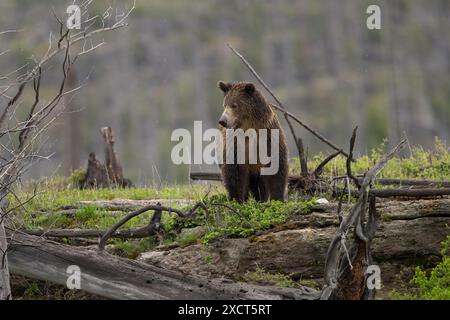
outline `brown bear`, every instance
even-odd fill
[[[288,168],[288,150],[285,137],[277,116],[263,96],[253,83],[244,82],[226,83],[219,81],[218,86],[224,94],[223,106],[224,110],[219,120],[223,149],[223,162],[220,166],[222,178],[230,199],[235,200],[242,203],[248,199],[250,192],[257,201],[280,200],[284,202],[287,198]],[[271,165],[266,163],[262,164],[258,155],[256,163],[249,161],[249,139],[245,138],[245,162],[240,164],[236,161],[238,156],[236,154],[238,148],[234,148],[234,162],[226,161],[227,139],[227,129],[242,130],[254,129],[259,137],[259,129],[268,129],[267,138],[267,155],[272,155],[270,129],[278,129],[279,138],[278,169],[275,174],[265,175],[261,174],[261,169]],[[258,151],[261,143],[258,138]]]

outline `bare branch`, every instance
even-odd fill
[[[244,57],[229,44],[227,44],[230,49],[240,58],[250,71],[260,83],[267,91],[271,95],[278,105],[271,105],[276,109],[282,112],[287,116],[294,120],[315,136],[320,140],[329,146],[337,151],[340,151],[344,156],[348,157],[348,154],[342,151],[342,149],[338,147],[333,143],[302,121],[297,117],[288,111],[286,109],[268,86]]]

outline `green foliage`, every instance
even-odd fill
[[[154,247],[156,243],[154,237],[147,238],[138,240],[126,240],[118,239],[114,241],[112,248],[113,253],[117,254],[117,255],[131,259],[135,259],[140,253],[145,252],[150,250]]]
[[[160,189],[146,187],[140,188],[127,188],[123,189],[119,188],[90,189],[82,190],[72,187],[71,183],[66,179],[59,177],[50,179],[46,179],[45,181],[33,182],[23,187],[17,191],[18,199],[14,197],[10,197],[11,207],[17,206],[19,200],[26,203],[24,209],[30,212],[53,212],[58,210],[62,207],[82,201],[106,200],[119,199],[141,200],[150,199],[187,199],[198,200],[206,192],[200,185],[178,185],[167,187]]]
[[[78,290],[68,290],[65,286],[57,285],[48,282],[36,280],[32,280],[20,277],[13,277],[12,283],[14,299],[23,300],[76,300],[87,299],[91,298],[99,299],[99,297],[92,296],[82,291]]]
[[[86,175],[86,170],[82,168],[77,169],[73,170],[69,178],[69,181],[72,183],[73,187],[78,187],[81,182],[81,181],[85,179]]]
[[[182,247],[197,243],[198,239],[199,241],[199,236],[198,234],[190,233],[192,234],[188,234],[178,237],[176,241]]]
[[[100,217],[99,216],[98,212],[96,207],[92,206],[86,206],[81,208],[76,212],[75,217],[75,219],[81,223],[85,223],[91,220],[95,220]]]
[[[250,282],[254,282],[265,285],[271,285],[281,287],[295,287],[299,285],[295,282],[287,275],[279,273],[274,274],[266,272],[263,268],[257,267],[255,271],[247,271],[243,276],[243,281]]]
[[[449,254],[450,242],[450,236],[448,236],[446,241],[442,242],[442,248],[441,252],[442,256],[442,261],[428,273],[421,267],[416,267],[415,274],[410,282],[414,287],[411,294],[402,294],[395,291],[391,292],[391,299],[416,300],[450,300],[450,258]]]
[[[261,203],[251,199],[243,204],[226,200],[223,195],[217,195],[207,199],[206,204],[210,206],[208,219],[205,224],[207,232],[203,238],[203,243],[207,243],[221,236],[234,237],[247,237],[261,230],[266,230],[278,224],[284,223],[288,218],[296,214],[308,214],[315,200],[299,202],[294,202],[290,201],[285,203],[278,201],[265,202]]]
[[[448,180],[450,177],[450,155],[449,148],[440,140],[436,137],[434,150],[425,150],[419,146],[411,147],[409,157],[394,157],[386,166],[378,176],[380,178],[418,179],[427,179],[439,181]],[[386,147],[387,141],[385,140],[380,146],[372,150],[371,154],[358,158],[352,165],[352,170],[354,174],[363,174],[380,159],[386,152]],[[346,174],[346,160],[343,156],[338,156],[325,166],[323,176],[340,176]],[[325,155],[320,154],[313,157],[309,162],[309,168],[316,168],[321,161],[325,158]],[[290,168],[293,174],[300,172],[300,168],[298,158],[294,158]]]

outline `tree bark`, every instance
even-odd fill
[[[7,251],[7,240],[4,225],[2,221],[0,224],[0,300],[6,300],[11,299],[10,279],[8,263],[8,259],[6,251]]]
[[[80,182],[79,186],[81,189],[90,188],[101,188],[115,186],[126,187],[130,187],[134,184],[130,180],[123,177],[123,170],[119,160],[114,149],[114,142],[113,133],[111,127],[103,127],[101,130],[105,145],[105,163],[103,164],[98,160],[97,160],[94,151],[89,154],[87,171],[84,179]]]
[[[9,200],[7,196],[7,192],[3,188],[0,192],[0,300],[7,300],[11,299],[10,275],[9,272],[8,258],[7,254],[8,248],[8,243],[6,235],[5,227],[5,223],[6,217],[5,212],[9,205]]]
[[[97,295],[113,299],[262,299],[317,299],[318,291],[304,287],[298,289],[251,285],[223,279],[217,279],[209,280],[204,278],[189,276],[176,272],[162,269],[148,264],[118,257],[96,250],[59,244],[33,236],[16,233],[11,238],[10,268],[12,273],[63,285],[65,285],[70,274],[66,273],[68,266],[75,265],[79,267],[81,272],[81,290]]]

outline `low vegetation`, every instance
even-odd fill
[[[410,282],[412,287],[409,292],[401,293],[394,291],[390,294],[392,299],[410,300],[450,300],[450,236],[442,244],[442,251],[441,249],[442,258],[441,262],[429,272],[425,271],[422,267],[417,266],[413,277]]]
[[[397,156],[392,159],[386,166],[379,175],[379,178],[412,179],[423,179],[439,181],[450,180],[450,147],[444,142],[436,138],[433,150],[425,150],[420,146],[413,146],[406,150],[406,155],[401,157]],[[352,165],[352,170],[355,175],[363,174],[381,158],[385,152],[388,141],[386,139],[380,146],[374,149],[367,155],[359,157]],[[338,156],[325,166],[322,176],[334,177],[346,175],[346,157]],[[325,158],[325,154],[319,154],[311,158],[308,164],[310,168],[316,168],[321,161]],[[294,158],[290,166],[290,170],[292,174],[299,174],[300,168],[298,158]]]

